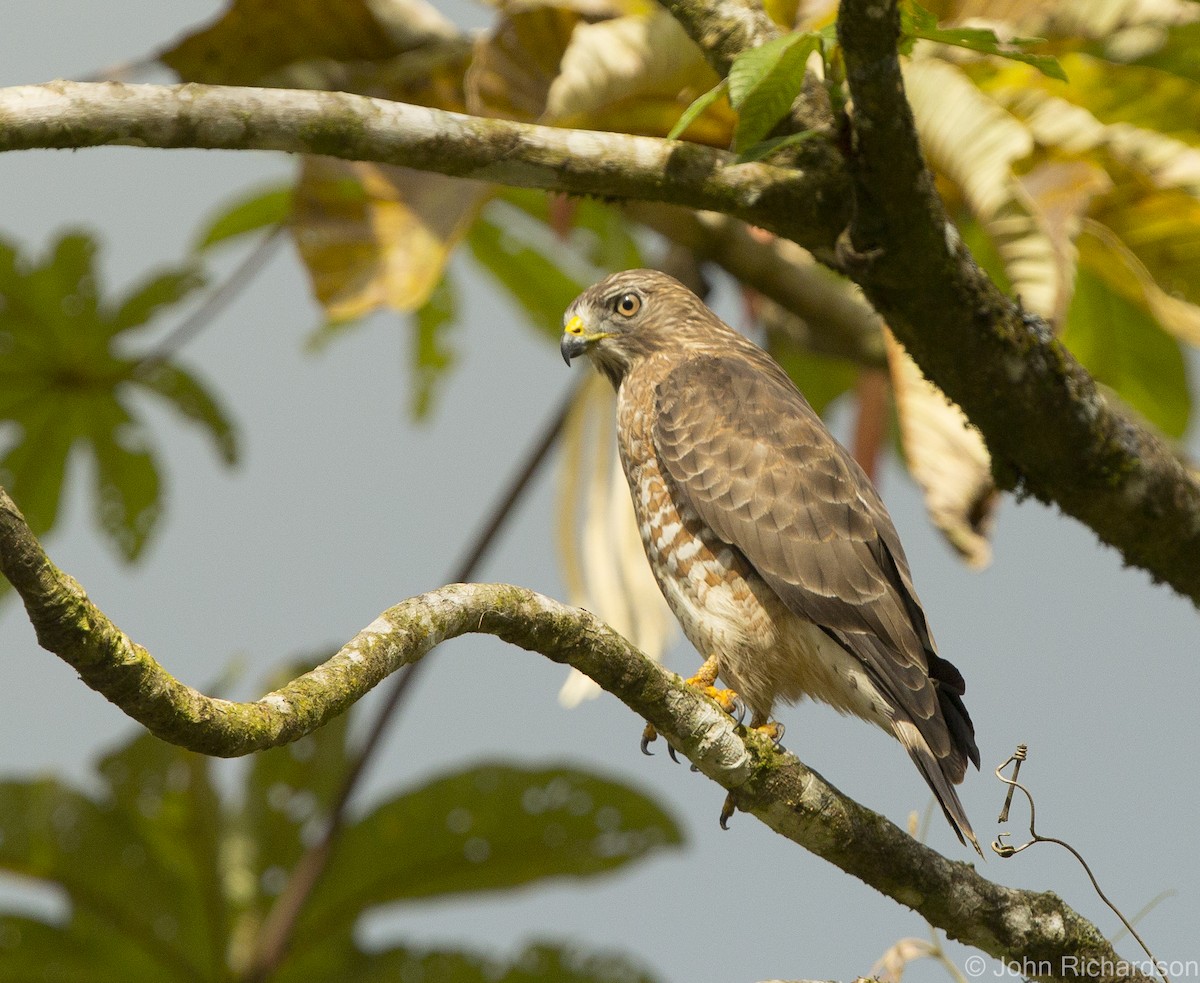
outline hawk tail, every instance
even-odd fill
[[[916,725],[909,719],[894,719],[892,723],[893,732],[906,749],[935,796],[947,820],[962,843],[966,845],[968,841],[980,855],[984,855],[947,771],[953,764],[937,757]],[[958,762],[957,772],[961,777],[966,762]]]

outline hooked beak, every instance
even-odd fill
[[[591,334],[587,332],[582,318],[578,315],[573,315],[565,326],[560,343],[560,351],[566,363],[570,365],[572,359],[585,353],[593,343],[608,335],[604,331]]]

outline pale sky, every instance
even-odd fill
[[[577,373],[466,260],[455,261],[469,303],[453,340],[462,357],[428,424],[414,428],[407,416],[408,322],[377,315],[315,356],[301,349],[319,317],[289,246],[221,318],[185,349],[183,362],[203,376],[241,427],[244,461],[234,472],[222,469],[206,438],[148,402],[168,484],[163,528],[138,566],[121,567],[91,525],[90,471],[74,458],[65,511],[47,549],[111,617],[182,680],[203,688],[237,659],[246,666],[237,696],[252,697],[275,665],[292,656],[343,643],[388,605],[444,582],[497,491]],[[1200,959],[1200,871],[1190,818],[1200,810],[1192,712],[1200,684],[1196,609],[1099,545],[1091,531],[1039,504],[1003,501],[995,538],[995,562],[982,574],[966,571],[932,529],[910,480],[891,461],[880,480],[941,651],[963,671],[984,765],[960,793],[982,842],[991,842],[1004,789],[990,773],[1022,741],[1032,750],[1022,775],[1036,794],[1040,833],[1066,838],[1086,856],[1108,894],[1130,914],[1166,888],[1176,890],[1139,927],[1162,960]],[[751,981],[778,978],[852,979],[901,936],[925,936],[923,920],[740,814],[726,833],[716,827],[723,790],[667,759],[637,753],[641,722],[610,697],[567,712],[555,702],[564,669],[491,639],[470,637],[441,649],[372,769],[360,805],[444,769],[498,756],[526,763],[568,762],[591,767],[653,792],[677,816],[689,836],[686,848],[601,881],[538,887],[498,898],[396,908],[367,926],[372,940],[515,951],[531,938],[568,938],[588,947],[622,949],[651,967],[663,981]],[[101,234],[103,287],[117,292],[159,263],[183,259],[202,219],[228,197],[291,173],[293,162],[279,155],[113,149],[0,155],[0,233],[38,255],[67,226]],[[9,600],[0,612],[0,775],[56,774],[86,783],[94,757],[131,733],[131,723],[37,644],[23,612]],[[4,3],[0,79],[4,85],[83,75],[151,51],[220,9],[212,0],[110,3]],[[900,747],[873,728],[810,705],[781,709],[789,747],[844,791],[899,823],[929,801],[924,784]],[[566,596],[552,551],[553,481],[545,474],[480,576]],[[1069,855],[1040,845],[1010,861],[990,857],[984,875],[1012,885],[1055,891],[1111,935],[1118,927]],[[929,842],[953,858],[971,859],[938,816]],[[689,675],[700,660],[683,642],[669,656],[670,667]],[[724,290],[719,311],[736,324],[740,308]],[[941,969],[919,965],[910,980],[944,980]],[[0,881],[0,896],[47,902]],[[1008,827],[1017,843],[1025,840],[1020,807]],[[236,250],[218,256],[217,270],[236,263]],[[951,945],[960,967],[970,951]],[[1127,938],[1119,951],[1140,956]]]

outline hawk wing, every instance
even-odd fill
[[[683,361],[657,385],[654,442],[663,469],[703,520],[725,542],[737,548],[793,613],[815,624],[861,661],[870,677],[896,709],[897,735],[917,760],[902,722],[911,721],[952,783],[962,779],[967,756],[979,765],[972,724],[960,697],[966,687],[958,671],[937,655],[895,528],[869,478],[829,433],[795,386],[772,361],[737,355],[699,355]],[[928,768],[933,762],[916,760],[932,786],[938,787]]]

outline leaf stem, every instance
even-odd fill
[[[429,660],[422,660],[407,666],[397,673],[386,698],[361,746],[353,757],[332,803],[329,817],[321,837],[299,860],[281,894],[262,924],[245,978],[256,983],[267,980],[287,955],[297,921],[328,864],[334,843],[343,828],[347,806],[391,722]],[[542,433],[527,454],[525,460],[493,507],[488,519],[452,576],[450,583],[469,582],[488,554],[557,441],[579,388],[579,383],[575,383],[547,423]]]
[[[284,226],[280,224],[273,227],[261,237],[253,248],[222,282],[212,289],[196,309],[165,337],[158,342],[138,363],[135,371],[140,374],[157,367],[175,355],[186,344],[212,323],[215,319],[252,281],[271,259],[283,241]]]

